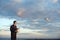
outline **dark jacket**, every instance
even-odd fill
[[[12,33],[16,33],[17,27],[15,26],[14,28],[14,25],[11,25],[10,30]]]
[[[11,40],[16,40],[16,35],[17,31],[16,33],[17,27],[13,25],[10,26],[11,36]]]

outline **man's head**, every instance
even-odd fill
[[[16,21],[13,21],[13,25],[16,26]]]

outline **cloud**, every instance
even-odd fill
[[[60,34],[54,34],[56,33],[51,34],[39,33],[41,34],[35,33],[17,33],[17,38],[40,38],[38,39],[43,38],[43,39],[46,38],[44,39],[51,38],[49,39],[55,38],[53,39],[60,38],[60,36],[57,36]],[[0,37],[9,38],[10,38],[10,32],[8,31],[0,31],[1,35],[0,33]]]
[[[0,29],[9,30],[8,27],[9,29],[10,25],[12,25],[14,20],[17,20],[13,18],[9,19],[8,17],[1,17],[0,20]]]
[[[18,16],[22,16],[25,11],[25,8],[20,8],[19,10],[18,8],[17,14]]]
[[[57,10],[57,13],[60,14],[60,10]]]
[[[40,38],[40,36],[46,36],[45,34],[36,32],[37,31],[39,30],[33,30],[24,28],[20,28],[20,30],[17,35],[18,35],[18,38]],[[10,37],[10,32],[8,31],[2,31],[4,30],[0,31],[0,35],[6,37]],[[42,30],[41,30],[39,31],[44,31]],[[4,32],[4,33],[3,34],[3,32]],[[41,37],[41,38],[42,38],[43,37]]]
[[[10,0],[11,3],[12,1],[12,5],[15,5],[19,3],[22,3],[22,0]]]
[[[12,0],[15,2],[21,2],[23,0]]]
[[[28,0],[25,0],[26,2],[24,2],[24,0],[11,0],[11,1],[8,1],[8,3],[5,4],[4,6],[1,4],[2,7],[3,9],[1,10],[1,15],[4,15],[4,16],[17,16],[17,15],[21,17],[21,16],[25,18],[31,18],[32,20],[33,18],[37,18],[39,16],[42,17],[42,18],[46,16],[50,16],[48,15],[48,12],[49,14],[54,15],[54,14],[52,14],[53,12],[52,11],[53,9],[56,10],[56,8],[52,5],[52,3],[49,2],[49,0],[47,1],[46,0],[34,0],[32,1],[32,0],[29,0],[29,1]],[[50,0],[51,2],[56,2],[56,0]],[[16,4],[13,4],[14,2],[13,1],[17,2]],[[20,1],[23,1],[21,4]],[[24,7],[23,9],[22,7]],[[58,4],[57,5],[58,6]],[[50,7],[50,6],[52,6]],[[48,11],[48,10],[50,10]],[[18,14],[16,15],[16,14]],[[24,3],[23,2],[24,2]],[[6,7],[5,6],[6,6]],[[55,12],[55,11],[54,11]],[[47,15],[46,15],[47,14]]]
[[[30,33],[37,34],[41,34],[41,33],[49,31],[47,28],[35,29],[23,28],[22,27],[19,29],[19,33]]]
[[[53,3],[57,3],[59,1],[57,0],[52,0]]]
[[[60,27],[60,23],[58,22],[54,22],[56,23],[51,23],[52,26],[56,27]]]

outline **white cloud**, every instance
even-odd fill
[[[48,0],[51,1],[53,3],[57,3],[59,1],[57,0]]]
[[[54,2],[52,3],[57,3],[59,1],[57,0],[51,0]]]
[[[15,19],[11,19],[4,17],[2,18],[0,18],[0,29],[9,29],[7,28],[11,26],[9,25],[12,25],[14,20],[17,20]]]
[[[47,28],[37,29],[33,30],[33,29],[24,28],[20,28],[19,33],[30,33],[37,34],[41,34],[37,32],[40,31],[42,31],[45,32],[49,30]]]
[[[18,33],[17,36],[17,38],[46,38],[44,39],[51,38],[49,39],[55,38],[59,38],[60,37],[59,34],[55,33],[50,34],[40,33],[41,34],[37,33]],[[0,37],[9,38],[10,38],[10,34],[11,35],[9,31],[0,31]]]
[[[55,27],[60,27],[60,22],[57,22],[49,24]]]
[[[19,33],[17,34],[17,38],[42,38],[46,36],[47,36],[47,34],[39,33],[41,34],[37,33],[33,32],[35,33]],[[0,37],[4,37],[9,38],[11,34],[10,33],[9,31],[0,31]],[[30,30],[29,32],[31,32]],[[25,31],[24,30],[24,32],[25,32]],[[27,32],[27,31],[26,30],[26,32]]]

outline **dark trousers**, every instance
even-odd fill
[[[16,40],[16,33],[12,33],[11,31],[11,40]]]

